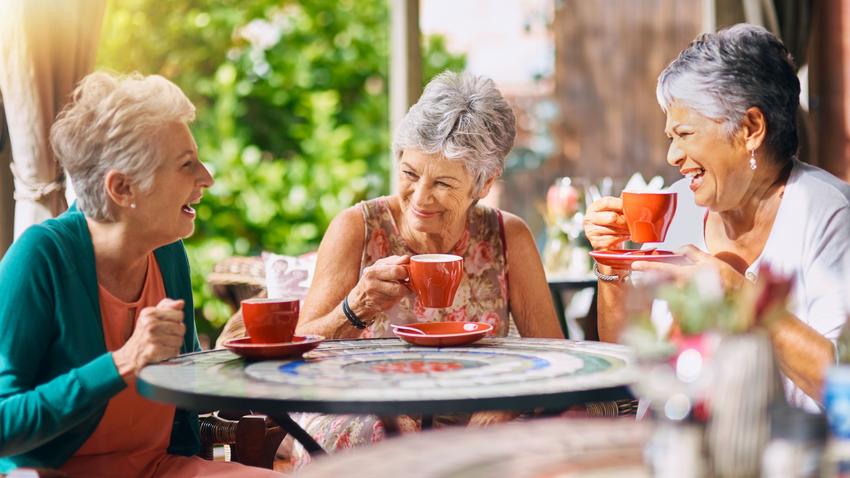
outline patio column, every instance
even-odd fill
[[[49,141],[50,126],[76,84],[94,65],[96,47],[105,8],[105,0],[0,0],[0,79],[0,83],[10,138],[15,192],[14,234],[16,238],[28,226],[59,214],[67,208],[64,192],[64,173],[53,156]]]
[[[391,0],[390,11],[391,16],[389,92],[391,136],[403,117],[420,96],[422,89],[422,59],[420,41],[419,14],[419,0]],[[391,192],[395,193],[397,189],[396,162],[391,157]]]
[[[809,100],[816,133],[817,157],[815,164],[850,183],[850,5],[844,0],[825,0],[817,4],[814,17],[813,44],[811,49],[810,82],[810,96]]]

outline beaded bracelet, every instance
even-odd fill
[[[342,303],[342,310],[344,314],[347,319],[355,328],[359,329],[363,329],[367,328],[367,324],[360,320],[350,307],[347,294]]]

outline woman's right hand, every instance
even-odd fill
[[[593,202],[588,208],[583,223],[585,233],[594,250],[614,248],[623,242],[629,239],[630,235],[623,211],[623,202],[621,198],[613,197],[603,197]]]
[[[137,375],[142,368],[148,364],[158,362],[178,355],[183,342],[186,329],[183,322],[184,316],[184,301],[165,298],[155,307],[146,307],[140,312],[132,335],[122,347],[113,353],[113,359],[119,372],[122,377]]]
[[[409,255],[402,256],[391,256],[380,259],[370,266],[365,268],[358,282],[348,295],[349,305],[354,313],[360,318],[367,319],[390,308],[401,300],[410,291],[404,283],[408,278]]]

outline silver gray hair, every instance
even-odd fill
[[[411,107],[397,128],[392,145],[394,156],[398,162],[405,149],[417,150],[423,153],[439,155],[447,159],[462,161],[467,171],[473,176],[475,183],[473,194],[477,194],[488,179],[499,176],[503,173],[505,158],[512,148],[516,134],[516,120],[513,110],[496,87],[493,80],[470,74],[447,71],[440,74],[430,81],[417,103]]]
[[[799,101],[800,87],[792,57],[781,41],[763,27],[747,24],[739,24],[717,32],[700,35],[668,65],[658,78],[656,94],[658,102],[665,113],[674,101],[692,109],[703,115],[723,122],[729,135],[734,134],[741,125],[747,109],[757,107],[764,113],[767,123],[766,144],[780,161],[788,161],[796,155],[798,144],[796,117]]]
[[[64,108],[51,128],[50,139],[55,156],[70,177],[77,195],[78,208],[87,216],[97,221],[112,222],[116,220],[111,202],[106,192],[105,179],[108,172],[114,170],[125,174],[144,191],[152,186],[154,172],[162,160],[155,139],[159,131],[177,122],[188,123],[195,118],[195,108],[179,87],[159,75],[143,76],[137,73],[124,77],[102,72],[95,72],[85,77],[75,89],[68,105]]]

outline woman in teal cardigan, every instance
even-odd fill
[[[145,399],[135,392],[135,376],[144,365],[200,349],[195,331],[189,269],[182,239],[194,232],[195,204],[214,181],[199,159],[188,124],[194,117],[194,107],[177,86],[159,76],[121,78],[99,72],[85,77],[52,128],[51,140],[57,159],[70,176],[79,199],[69,211],[23,232],[0,263],[0,473],[22,466],[57,468],[71,476],[280,476],[272,472],[231,463],[209,462],[194,456],[199,448],[197,415]]]

